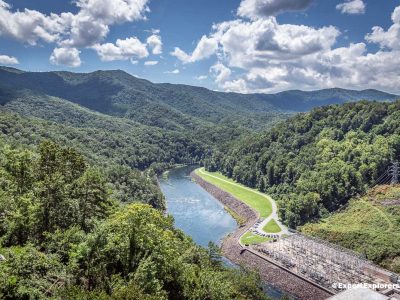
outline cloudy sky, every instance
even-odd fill
[[[133,75],[157,82],[181,83],[204,86],[216,90],[248,93],[255,92],[271,93],[291,89],[313,90],[322,88],[337,87],[356,89],[374,88],[400,94],[400,0],[200,0],[82,0],[66,1],[44,0],[0,0],[0,64],[31,71],[68,70],[76,72],[87,72],[100,69],[122,69]]]

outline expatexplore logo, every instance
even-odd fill
[[[338,282],[332,284],[332,288],[337,289],[342,289],[361,288],[367,288],[375,290],[378,289],[398,289],[400,288],[400,284],[396,284],[392,283],[389,284],[385,283],[372,283],[374,284],[368,283],[359,283],[355,284],[347,283],[338,283]]]

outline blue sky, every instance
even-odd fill
[[[204,86],[211,89],[249,93],[254,92],[276,92],[289,89],[311,90],[330,87],[338,87],[358,89],[375,88],[400,94],[400,70],[394,67],[400,63],[400,7],[400,0],[226,0],[222,1],[160,0],[88,0],[66,1],[42,0],[29,1],[25,0],[5,1],[0,0],[0,64],[12,66],[30,71],[68,70],[76,72],[88,72],[100,69],[122,69],[134,75],[156,82],[180,83]]]

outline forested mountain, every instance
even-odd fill
[[[279,202],[281,216],[289,225],[294,226],[325,216],[347,202],[350,197],[363,191],[400,152],[400,102],[390,103],[396,96],[372,90],[358,92],[338,89],[323,90],[314,92],[290,91],[272,95],[223,93],[186,85],[155,84],[120,71],[100,71],[84,74],[64,72],[26,72],[10,68],[0,68],[0,255],[0,298],[23,299],[30,295],[37,299],[52,298],[61,299],[181,299],[265,299],[254,275],[241,270],[228,270],[222,266],[216,248],[200,249],[179,230],[174,229],[171,218],[163,216],[165,202],[153,176],[166,168],[185,163],[204,163],[209,170],[219,170],[243,183],[274,194]],[[309,113],[302,113],[274,126],[278,121],[285,120],[295,112],[308,110],[318,105],[357,101],[361,99],[374,99],[382,102],[362,102],[318,108]]]
[[[217,248],[204,249],[197,246],[184,234],[174,228],[172,218],[164,216],[165,203],[154,177],[154,173],[179,163],[199,162],[215,147],[220,147],[249,131],[240,124],[233,126],[214,123],[203,118],[185,114],[174,108],[153,103],[144,107],[129,107],[129,113],[104,109],[113,89],[100,79],[92,85],[85,83],[75,89],[73,85],[60,85],[48,78],[30,82],[11,83],[9,74],[25,74],[17,70],[8,69],[8,73],[0,85],[0,298],[9,299],[61,299],[266,299],[257,276],[246,271],[228,269],[221,263]],[[116,71],[117,76],[133,78],[125,73]],[[65,78],[71,74],[60,72]],[[147,98],[138,96],[141,101]]]
[[[161,300],[168,299],[266,299],[254,274],[241,270],[228,269],[222,265],[217,249],[213,245],[207,250],[196,245],[180,231],[174,228],[172,218],[164,216],[163,212],[143,203],[149,203],[148,194],[144,189],[146,178],[132,184],[131,179],[141,177],[125,169],[117,168],[108,173],[88,163],[83,156],[72,148],[65,148],[45,140],[35,151],[10,147],[0,138],[0,299],[127,299]],[[125,205],[116,199],[120,192],[124,192],[130,200],[140,203]],[[137,192],[141,187],[145,193]]]
[[[365,191],[367,186],[375,181],[386,169],[392,160],[400,157],[400,101],[393,103],[362,102],[316,108],[309,113],[299,114],[267,131],[245,138],[233,144],[224,151],[218,151],[205,161],[205,165],[208,170],[218,170],[244,184],[273,194],[279,203],[280,215],[287,224],[293,227],[324,216],[345,204],[352,196]]]
[[[336,88],[326,89],[307,92],[298,90],[286,91],[273,95],[265,95],[264,97],[274,106],[283,110],[290,110],[296,112],[305,112],[319,106],[324,106],[334,104],[341,104],[351,102],[356,102],[361,100],[380,101],[392,101],[398,99],[398,96],[371,89],[359,91]]]
[[[37,95],[27,94],[8,103],[0,109],[0,133],[10,142],[17,144],[34,145],[44,138],[50,139],[64,145],[72,145],[97,164],[107,165],[111,163],[118,164],[123,164],[133,168],[144,170],[152,166],[156,167],[157,163],[162,164],[187,163],[193,160],[198,161],[204,154],[204,146],[198,141],[194,139],[192,133],[169,130],[162,130],[122,118],[114,117],[98,113],[61,99],[44,95]]]
[[[285,117],[289,113],[307,111],[316,106],[362,100],[375,100],[379,101],[394,100],[397,96],[373,90],[357,91],[338,89],[329,89],[312,92],[294,91],[289,91],[276,94],[245,94],[216,92],[203,88],[184,85],[162,84],[155,84],[143,79],[136,78],[122,71],[98,71],[90,73],[52,72],[25,72],[15,69],[2,67],[0,71],[0,102],[4,103],[10,101],[17,90],[24,89],[64,99],[96,111],[114,116],[125,117],[147,125],[152,125],[164,128],[197,127],[196,120],[200,120],[219,124],[223,123],[244,125],[250,128],[262,128],[277,117]]]
[[[91,73],[45,72],[34,73],[5,68],[0,68],[0,88],[6,96],[0,97],[3,104],[19,96],[18,90],[26,90],[28,94],[36,93],[58,97],[75,103],[101,113],[131,119],[146,125],[156,126],[165,129],[192,129],[198,126],[199,120],[215,124],[228,123],[232,126],[232,122],[242,125],[259,126],[255,119],[264,125],[283,113],[279,111],[258,97],[249,97],[245,95],[220,93],[201,88],[181,85],[155,84],[143,79],[136,78],[122,71],[98,71]]]
[[[212,149],[226,148],[226,144],[243,135],[248,135],[252,130],[268,127],[280,120],[288,117],[293,111],[306,109],[319,104],[348,100],[353,101],[359,98],[391,99],[395,96],[375,91],[360,92],[335,89],[312,92],[291,91],[273,95],[264,95],[260,94],[248,95],[216,92],[201,88],[182,85],[154,84],[145,80],[136,78],[122,71],[99,71],[91,73],[47,72],[26,72],[11,68],[1,67],[0,72],[0,121],[3,128],[2,132],[12,143],[37,144],[42,138],[49,138],[63,145],[72,145],[90,159],[104,164],[117,163],[144,170],[151,166],[156,172],[176,163],[200,162]]]

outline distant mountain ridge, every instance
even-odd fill
[[[205,88],[186,85],[162,83],[156,84],[144,79],[137,78],[121,70],[105,71],[97,71],[89,73],[75,73],[62,71],[48,72],[27,72],[12,68],[0,67],[0,93],[9,93],[17,90],[26,89],[65,99],[96,111],[116,116],[125,117],[152,125],[157,120],[147,120],[149,112],[162,109],[162,115],[172,115],[180,118],[186,116],[214,123],[228,123],[239,120],[244,124],[248,122],[252,123],[250,127],[259,122],[264,122],[273,115],[308,111],[317,106],[336,104],[361,100],[388,101],[397,100],[399,96],[375,90],[356,91],[336,88],[313,91],[290,90],[274,94],[248,94],[217,92]],[[159,118],[164,118],[160,113]]]

